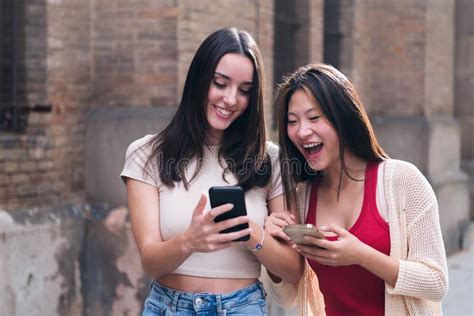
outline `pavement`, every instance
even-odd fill
[[[474,244],[468,249],[467,249],[448,257],[449,290],[442,304],[443,308],[443,314],[447,316],[474,316]]]
[[[443,310],[443,314],[447,316],[474,316],[474,222],[471,222],[464,233],[463,244],[463,250],[462,251],[452,255],[447,258],[448,264],[449,288],[448,292],[442,304]]]

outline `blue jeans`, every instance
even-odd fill
[[[144,304],[143,316],[170,315],[189,316],[194,315],[205,316],[250,315],[254,316],[259,315],[267,316],[267,307],[265,298],[266,294],[261,283],[259,281],[245,288],[233,292],[222,294],[196,293],[178,291],[164,286],[153,280],[150,292]]]

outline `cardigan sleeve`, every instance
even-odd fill
[[[400,166],[393,171],[392,193],[395,201],[392,207],[396,207],[399,213],[401,229],[406,232],[406,245],[402,245],[400,249],[405,249],[406,255],[402,255],[399,261],[399,273],[395,287],[386,286],[390,294],[402,295],[435,301],[441,301],[447,292],[448,286],[448,281],[446,257],[440,226],[437,201],[433,189],[426,179],[414,165],[404,162],[399,162]]]

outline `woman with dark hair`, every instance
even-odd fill
[[[148,135],[132,143],[127,150],[125,167],[121,175],[127,186],[131,225],[145,271],[155,279],[145,305],[143,315],[194,315],[204,313],[215,315],[235,314],[266,315],[265,294],[259,280],[261,263],[274,274],[291,283],[296,283],[303,268],[301,257],[287,245],[265,235],[262,224],[269,213],[285,211],[277,146],[266,141],[263,102],[263,67],[260,53],[255,41],[247,32],[232,28],[223,28],[209,35],[199,47],[190,65],[179,106],[170,124],[159,135]],[[210,209],[206,193],[211,186],[239,185],[244,189],[247,215],[216,223],[213,218],[232,209],[231,203]],[[228,233],[219,232],[246,222],[250,228]],[[231,242],[248,234],[250,240],[243,242]],[[278,260],[282,255],[289,260]]]
[[[281,168],[286,203],[289,208],[298,209],[301,222],[316,225],[326,238],[304,237],[310,245],[294,244],[294,248],[307,259],[304,276],[300,281],[299,289],[283,282],[279,284],[272,283],[270,288],[279,303],[287,307],[300,300],[301,314],[354,315],[436,315],[441,313],[441,300],[447,291],[448,282],[445,251],[440,227],[437,202],[430,184],[415,166],[407,162],[389,158],[377,141],[364,107],[354,86],[343,74],[333,67],[325,64],[310,64],[297,70],[286,78],[279,88],[277,101],[279,114],[279,141],[281,148]],[[273,214],[265,221],[265,228],[269,234],[288,240],[281,228],[294,222],[287,215]]]

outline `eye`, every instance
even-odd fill
[[[225,85],[227,84],[219,82],[215,80],[214,79],[213,83],[216,87],[220,89],[223,89],[227,86]]]
[[[288,119],[287,122],[288,125],[293,125],[297,123],[297,121],[295,120]]]
[[[321,117],[322,116],[311,116],[309,119],[309,120],[314,122],[315,121],[319,120]]]
[[[249,96],[251,92],[251,91],[250,87],[249,89],[239,89],[240,94],[244,96]]]

